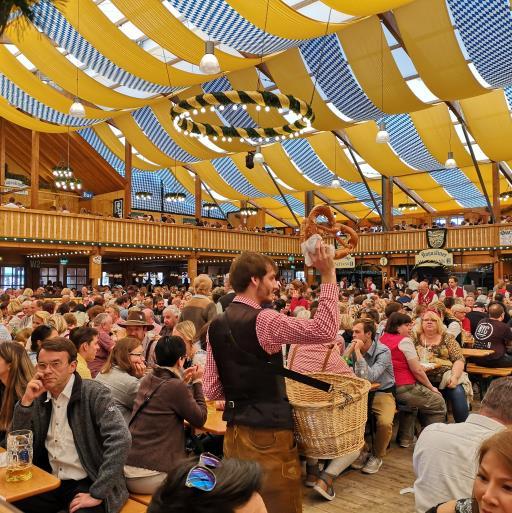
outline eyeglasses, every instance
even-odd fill
[[[53,370],[59,370],[64,364],[64,362],[60,361],[51,361],[53,362],[46,363],[42,362],[38,362],[36,365],[37,370],[45,372],[44,371],[49,367]]]
[[[134,352],[130,352],[129,355],[132,356],[139,357],[143,357],[143,353],[141,352],[136,353]]]
[[[205,452],[200,455],[198,464],[191,468],[186,478],[185,485],[190,488],[195,488],[207,492],[212,491],[216,485],[216,475],[209,469],[219,467],[221,464],[221,460],[211,453]]]

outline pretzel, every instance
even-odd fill
[[[341,223],[337,223],[331,210],[328,205],[318,205],[312,209],[308,217],[303,220],[301,224],[300,235],[300,242],[307,241],[312,235],[317,234],[321,236],[326,235],[335,238],[340,247],[335,250],[334,259],[340,259],[351,253],[355,248],[358,242],[358,234],[351,228]],[[318,216],[323,216],[327,218],[328,222],[327,226],[315,223]],[[341,232],[348,235],[348,239],[337,234]]]

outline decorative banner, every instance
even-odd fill
[[[337,269],[354,269],[355,267],[355,257],[351,255],[347,255],[346,257],[334,261],[335,267]]]
[[[444,247],[446,242],[447,228],[434,228],[432,229],[427,229],[426,231],[427,243],[429,248],[439,249]]]
[[[499,234],[499,242],[500,246],[507,246],[512,245],[512,229],[500,229]]]
[[[453,266],[453,254],[443,249],[427,249],[419,252],[415,257],[415,263],[416,265],[427,262],[430,263],[436,263],[440,265],[447,266]]]
[[[13,187],[10,189],[3,189],[3,194],[14,193],[20,195],[28,195],[28,188],[30,187],[20,180],[12,178],[5,178],[5,187]]]
[[[113,200],[113,217],[118,218],[123,218],[124,202],[125,201],[121,198]]]

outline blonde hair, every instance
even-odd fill
[[[456,303],[458,304],[453,305],[451,309],[452,313],[455,312],[466,312],[466,307],[463,305],[459,303]]]
[[[424,317],[430,316],[436,321],[437,329],[438,333],[442,335],[446,332],[446,328],[441,319],[437,313],[431,310],[427,310],[423,315],[421,318],[422,320],[426,318]],[[417,328],[416,327],[416,332],[419,336],[423,334],[423,326],[421,322]]]
[[[353,326],[353,319],[351,315],[345,313],[340,315],[340,322],[339,326],[341,330],[342,329],[346,331],[351,331]]]
[[[496,454],[509,471],[512,472],[512,429],[509,428],[497,433],[483,442],[480,448],[478,461],[480,465],[483,459],[488,452],[492,451],[496,453]]]
[[[14,341],[22,343],[24,348],[32,332],[32,328],[24,328],[16,333],[16,335],[14,339]]]
[[[200,274],[194,279],[193,286],[194,290],[196,294],[201,294],[208,295],[211,291],[213,283],[209,276],[205,274]]]
[[[48,322],[50,326],[55,328],[60,336],[65,332],[67,331],[68,327],[66,322],[64,318],[61,314],[54,314],[49,317]]]
[[[72,296],[72,293],[70,288],[63,288],[61,291],[61,296]]]
[[[20,312],[22,311],[22,304],[17,301],[12,301],[8,304],[7,309],[8,316],[9,315],[15,315]]]
[[[36,317],[41,320],[43,324],[48,324],[50,316],[50,313],[45,311],[38,311],[33,314],[33,317]]]
[[[34,295],[34,293],[33,289],[29,288],[25,288],[22,295],[26,297],[30,297]]]
[[[177,323],[173,331],[176,331],[183,335],[183,338],[186,338],[185,342],[189,341],[194,342],[196,338],[196,329],[194,323],[191,321],[188,320]]]

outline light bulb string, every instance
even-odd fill
[[[320,57],[316,71],[315,71],[312,91],[309,103],[311,106],[316,92],[316,88],[324,58],[325,50],[330,23],[331,20],[332,8],[330,8],[325,32],[323,39]]]

